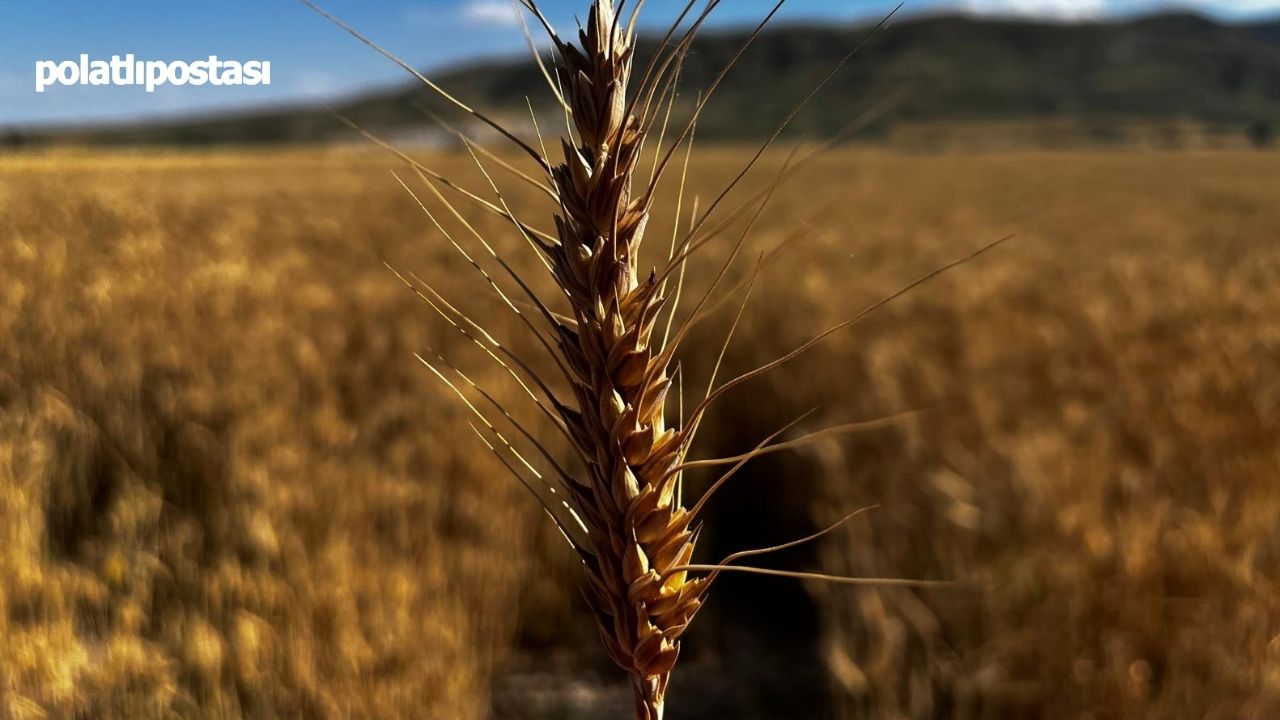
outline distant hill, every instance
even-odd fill
[[[1192,14],[1163,14],[1122,22],[1068,24],[942,16],[897,21],[874,38],[794,123],[789,132],[818,137],[835,133],[867,108],[904,90],[903,99],[864,132],[881,135],[903,124],[1000,121],[1035,121],[1067,117],[1103,136],[1114,123],[1148,120],[1192,122],[1265,141],[1280,127],[1280,22],[1226,25]],[[761,137],[870,30],[866,27],[793,25],[776,27],[760,37],[720,87],[699,128],[702,137],[729,140]],[[352,133],[325,110],[293,106],[208,118],[190,118],[126,126],[66,129],[54,136],[9,134],[9,142],[56,140],[103,144],[191,144],[303,142],[350,137]],[[531,59],[488,62],[434,73],[432,78],[466,101],[518,124],[528,123],[527,94],[545,118],[554,112],[542,79]],[[431,91],[415,82],[335,103],[336,111],[382,134],[431,138],[436,131],[422,108],[458,119]],[[681,109],[687,112],[700,88],[704,89],[745,38],[743,30],[706,32],[695,44],[682,79]],[[640,44],[640,66],[655,47],[651,39]]]

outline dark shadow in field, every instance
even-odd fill
[[[820,654],[820,625],[814,604],[800,581],[733,573],[721,575],[686,646],[686,665],[673,681],[670,718],[728,717],[765,720],[777,718],[821,718],[830,716],[827,676]],[[818,494],[818,472],[803,467],[806,459],[793,453],[763,456],[749,463],[706,504],[706,534],[699,550],[702,557],[718,560],[740,550],[776,545],[807,536],[818,530],[808,503]],[[778,410],[758,396],[727,396],[719,414],[734,421],[723,425],[731,432],[707,433],[703,447],[708,456],[732,456],[745,451],[778,428]],[[791,570],[812,570],[818,561],[812,547],[803,546],[752,560],[759,566]]]

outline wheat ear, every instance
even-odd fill
[[[637,255],[649,217],[649,193],[632,194],[633,180],[643,152],[644,126],[629,110],[627,90],[633,56],[633,34],[618,23],[612,0],[596,0],[581,34],[581,49],[561,45],[559,70],[579,144],[563,143],[564,162],[551,171],[561,201],[556,223],[560,242],[550,252],[555,278],[568,297],[576,327],[559,327],[558,345],[572,378],[577,409],[564,411],[564,421],[587,458],[587,481],[571,486],[591,544],[581,552],[589,580],[587,594],[611,658],[631,675],[638,719],[661,719],[669,677],[680,651],[680,638],[700,606],[708,581],[669,570],[690,563],[696,539],[689,513],[675,502],[675,493],[686,446],[677,430],[666,427],[665,406],[670,387],[669,358],[653,343],[654,329],[663,306],[662,286],[652,273],[641,279],[637,272]]]

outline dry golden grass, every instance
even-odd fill
[[[836,211],[765,272],[726,361],[726,373],[752,368],[935,266],[1012,231],[1015,243],[908,296],[779,373],[734,392],[704,426],[707,455],[744,452],[788,418],[821,403],[810,428],[924,408],[917,422],[759,462],[716,496],[706,560],[740,547],[789,539],[873,502],[881,507],[787,565],[841,574],[961,579],[949,590],[873,590],[814,585],[764,625],[743,606],[772,601],[777,581],[750,577],[711,595],[689,682],[672,685],[670,716],[797,717],[1271,717],[1280,711],[1280,403],[1280,207],[1273,201],[1280,157],[1268,154],[907,156],[847,150],[825,158],[775,197],[745,257],[769,247],[834,198]],[[586,678],[603,652],[578,627],[571,560],[534,503],[468,435],[467,416],[412,356],[431,346],[517,401],[518,390],[384,269],[383,260],[421,275],[521,348],[532,343],[483,296],[377,154],[313,151],[267,154],[10,156],[0,162],[0,716],[22,717],[535,717],[590,717],[628,690],[512,698],[516,670],[566,668]],[[761,683],[727,684],[734,661],[765,665],[800,625],[814,695],[789,715]],[[707,198],[742,164],[738,151],[700,151],[691,191]],[[701,389],[732,311],[690,347],[689,387]],[[524,243],[499,221],[476,213],[469,218],[515,253]],[[476,180],[468,157],[434,157],[433,165]],[[714,247],[689,270],[696,288],[726,248]],[[670,231],[670,207],[659,198],[650,234]],[[534,207],[531,192],[510,197],[519,208]]]

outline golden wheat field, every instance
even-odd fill
[[[734,391],[708,420],[696,458],[737,454],[811,407],[799,430],[918,411],[909,421],[755,460],[709,505],[704,559],[803,536],[862,506],[878,506],[818,543],[763,562],[831,574],[954,580],[942,589],[870,588],[726,575],[691,634],[671,697],[671,718],[1274,718],[1280,712],[1280,155],[1272,153],[1053,153],[912,155],[845,149],[819,158],[775,193],[730,272],[735,285],[765,251],[799,232],[805,236],[765,263],[723,366],[735,375],[777,356],[923,274],[1010,233],[1014,240],[907,294],[778,371]],[[416,185],[395,158],[372,152],[315,149],[202,154],[46,153],[0,157],[0,714],[7,718],[249,717],[486,719],[626,717],[631,699],[582,609],[575,560],[537,505],[471,433],[469,412],[414,356],[436,351],[516,407],[520,389],[383,265],[417,275],[515,348],[537,351],[523,327],[449,245],[390,171]],[[680,366],[685,399],[700,397],[737,303],[729,301],[691,340]],[[714,196],[748,156],[743,150],[696,150],[683,211]],[[467,217],[510,257],[537,262],[508,224],[470,208]],[[690,263],[686,293],[705,290],[742,223]],[[648,257],[664,259],[676,204],[673,192],[656,204]],[[466,155],[423,153],[422,161],[479,188],[487,187]],[[506,199],[534,224],[548,224],[551,209],[511,182]],[[787,155],[774,152],[738,197],[761,187]]]

